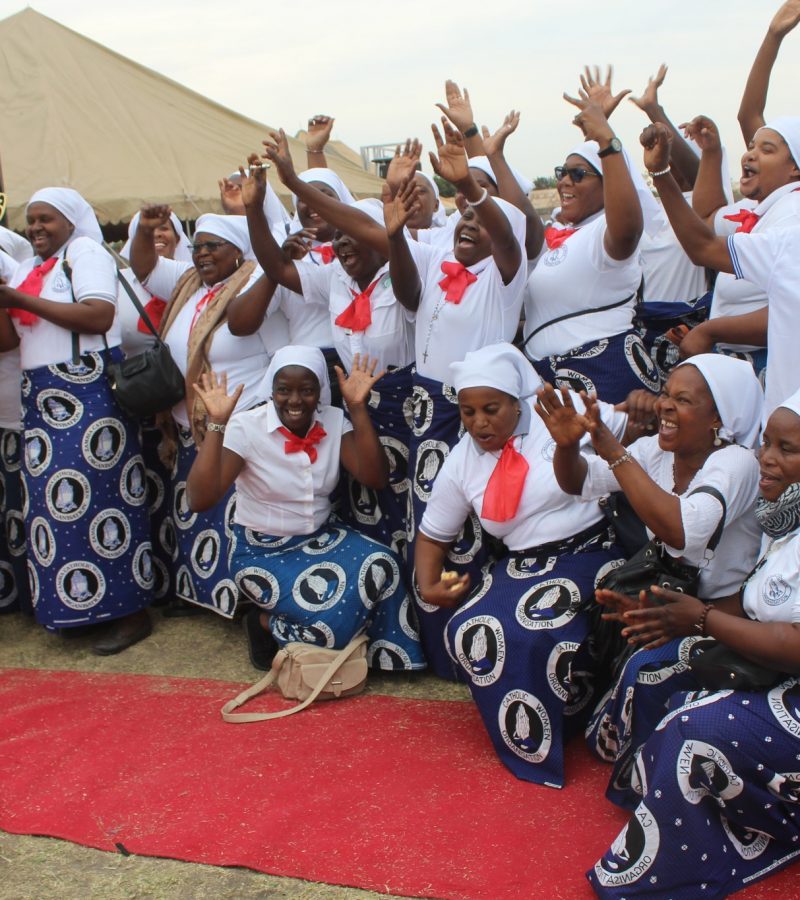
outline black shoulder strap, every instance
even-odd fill
[[[77,332],[71,331],[72,355],[72,361],[75,366],[80,365],[80,338]],[[72,289],[72,269],[67,259],[66,250],[62,261],[62,265],[64,273],[70,285],[70,290],[73,302],[77,302]],[[106,350],[109,349],[105,333],[103,333],[102,338]]]
[[[125,291],[129,297],[145,323],[156,339],[161,342],[159,335],[144,307],[141,303],[134,290],[123,274],[123,270],[118,267],[118,275],[119,281]]]
[[[689,496],[699,493],[706,493],[716,498],[720,503],[722,507],[722,516],[716,528],[707,544],[707,551],[710,551],[712,556],[720,541],[726,524],[727,506],[725,499],[719,490],[711,486],[701,486],[690,492]]]

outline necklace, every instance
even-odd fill
[[[423,362],[427,362],[429,353],[428,353],[433,331],[434,324],[437,320],[446,300],[446,296],[444,293],[441,298],[434,307],[429,323],[426,338],[424,349],[422,356]]]

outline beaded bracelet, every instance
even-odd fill
[[[625,463],[633,460],[632,456],[627,450],[624,454],[612,462],[608,463],[608,467],[610,471],[614,471],[617,467]]]
[[[706,627],[706,620],[711,610],[716,608],[714,603],[709,603],[704,606],[697,623],[694,626],[695,630],[699,632],[702,636],[707,636]]]
[[[651,177],[657,177],[665,175],[671,173],[671,167],[669,164],[665,169],[655,172],[648,171],[648,175]]]

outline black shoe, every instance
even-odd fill
[[[104,656],[117,654],[151,635],[152,627],[148,611],[146,609],[113,621],[105,635],[96,642],[92,648],[93,653]]]
[[[191,617],[198,616],[203,614],[203,608],[179,599],[176,599],[162,606],[162,615],[166,618],[172,618]]]
[[[244,618],[244,627],[247,638],[249,656],[252,666],[262,671],[268,671],[279,648],[277,641],[272,636],[262,625],[260,621],[261,610],[257,607],[252,607],[246,614]]]

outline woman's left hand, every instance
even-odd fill
[[[587,429],[595,452],[608,463],[624,454],[624,448],[602,419],[597,399],[594,395],[588,395],[581,391],[581,398],[585,405],[585,416],[587,424]]]
[[[362,357],[360,353],[355,353],[350,373],[346,376],[341,367],[334,366],[342,396],[348,407],[351,408],[365,404],[375,383],[383,376],[385,369],[376,374],[377,359],[370,359],[366,354]]]
[[[241,183],[241,200],[244,208],[262,208],[266,192],[266,167],[257,154],[251,153],[248,157],[248,166],[246,170],[243,166],[239,168]]]
[[[465,181],[469,176],[468,160],[465,152],[463,135],[452,127],[446,119],[442,118],[443,137],[434,123],[431,127],[438,154],[438,158],[433,152],[429,153],[430,161],[434,172],[446,180],[456,185]]]
[[[613,66],[608,64],[605,81],[601,81],[600,68],[596,65],[593,72],[590,66],[584,66],[584,73],[580,77],[581,87],[579,94],[582,99],[599,103],[606,118],[608,119],[625,96],[631,93],[631,89],[624,89],[615,95],[612,93],[611,82],[613,75]]]
[[[706,605],[701,600],[683,593],[665,589],[654,585],[650,590],[658,602],[638,609],[629,610],[622,615],[625,625],[622,634],[629,642],[642,645],[648,650],[662,645],[672,639],[697,634],[696,626]]]
[[[520,112],[512,109],[505,117],[503,123],[492,135],[486,126],[482,126],[482,136],[485,152],[488,157],[504,153],[504,146],[508,137],[515,132],[519,124],[520,118]]]
[[[194,389],[206,407],[208,420],[223,424],[227,423],[234,410],[244,388],[244,384],[239,384],[229,397],[227,390],[227,373],[223,373],[219,376],[213,371],[201,375],[200,382],[193,385]]]
[[[614,138],[614,133],[609,124],[608,119],[600,103],[588,97],[575,98],[564,93],[563,98],[580,110],[572,122],[581,129],[586,140],[594,140],[602,145]]]
[[[262,141],[265,149],[263,156],[271,161],[275,166],[282,184],[287,185],[296,175],[289,147],[288,139],[282,127],[278,132],[270,132],[271,141]]]
[[[640,142],[644,149],[644,164],[648,172],[661,172],[669,166],[672,136],[667,126],[661,123],[657,123],[647,126],[640,135]]]

